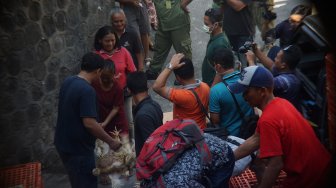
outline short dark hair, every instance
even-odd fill
[[[130,73],[127,76],[127,87],[131,92],[132,94],[136,94],[148,91],[147,82],[147,77],[145,73],[141,71],[138,71]]]
[[[92,52],[87,52],[82,58],[81,66],[81,70],[88,72],[92,72],[98,69],[101,69],[104,65],[104,60],[101,56],[97,54]]]
[[[104,65],[102,69],[105,70],[109,70],[113,71],[114,74],[115,72],[115,66],[114,62],[110,59],[105,59],[104,61]]]
[[[295,69],[297,65],[300,61],[301,60],[302,52],[300,48],[296,45],[289,45],[283,49],[283,57],[282,62],[286,63],[289,69]]]
[[[185,63],[184,65],[177,69],[174,69],[174,74],[178,76],[182,79],[186,80],[194,77],[194,67],[192,62],[189,58],[185,57],[183,57],[180,61],[180,63]]]
[[[308,5],[307,5],[300,4],[296,6],[291,10],[290,15],[296,14],[303,15],[301,16],[305,17],[312,14],[312,7]]]
[[[210,57],[211,61],[212,62],[214,63],[213,66],[216,64],[220,64],[223,68],[227,69],[234,68],[235,64],[234,57],[233,53],[231,49],[223,48],[217,48],[214,52],[214,53],[213,57]]]
[[[205,11],[205,16],[207,16],[211,19],[210,20],[212,23],[219,22],[219,25],[222,25],[223,18],[223,14],[221,12],[219,8],[210,8]]]
[[[102,40],[106,35],[110,34],[114,34],[116,41],[114,48],[115,49],[120,49],[121,45],[120,46],[119,38],[114,28],[111,26],[110,26],[107,25],[102,27],[96,32],[94,42],[94,46],[95,50],[101,50],[102,48],[102,44],[101,46],[100,40]]]

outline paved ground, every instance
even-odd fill
[[[196,78],[201,78],[201,66],[204,55],[207,42],[209,39],[209,35],[202,31],[203,21],[203,16],[206,9],[211,6],[212,1],[196,0],[190,4],[189,8],[191,12],[191,29],[193,56],[193,60],[196,72]],[[43,171],[42,173],[43,179],[44,184],[46,188],[70,188],[70,184],[66,175],[62,173],[56,174]],[[298,0],[275,0],[275,11],[278,17],[276,23],[283,20],[287,18],[291,9],[302,1]],[[159,102],[164,112],[168,112],[172,111],[172,105],[166,100],[159,96],[154,93],[151,89],[150,92],[154,99]],[[123,187],[127,188],[134,187],[135,178],[136,177],[132,176]],[[171,76],[168,81],[168,84],[173,85],[174,78]],[[257,33],[255,41],[260,43],[260,38]],[[168,58],[169,59],[175,51],[171,49],[171,52]],[[106,188],[112,186],[105,186],[99,185],[100,188]],[[154,84],[150,80],[149,85]]]

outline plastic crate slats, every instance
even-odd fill
[[[257,185],[257,179],[255,173],[249,169],[246,169],[241,175],[233,177],[230,180],[230,188],[249,188],[254,186]],[[277,180],[276,181],[275,186],[274,184],[273,188],[281,188],[283,180],[286,178],[286,173],[283,171],[281,171]]]
[[[18,188],[41,188],[42,186],[41,171],[41,164],[38,162],[33,162],[25,164],[17,165],[0,169],[0,187],[3,188],[13,187]]]

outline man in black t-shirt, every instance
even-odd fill
[[[120,141],[115,140],[106,133],[100,124],[96,120],[97,116],[96,95],[94,88],[90,84],[91,82],[99,77],[104,61],[100,56],[92,52],[83,55],[81,66],[81,70],[78,75],[69,77],[64,80],[60,89],[59,96],[58,113],[57,122],[54,139],[54,143],[60,157],[67,171],[72,188],[80,188],[84,187],[97,188],[97,177],[92,174],[92,171],[95,167],[95,154],[94,156],[95,139],[97,138],[107,143],[112,150],[117,150],[121,145]]]
[[[155,129],[162,125],[163,113],[159,104],[150,97],[148,93],[147,82],[147,78],[145,73],[141,72],[134,72],[127,75],[127,86],[133,96],[133,99],[136,105],[133,111],[134,118],[135,146],[136,156],[139,155],[144,143],[149,136],[153,133]]]
[[[246,41],[252,41],[255,30],[253,23],[253,19],[252,14],[250,10],[250,6],[253,0],[215,0],[214,2],[220,5],[222,9],[224,15],[223,20],[223,29],[227,36],[233,48],[233,51],[238,52],[239,47],[243,46]],[[239,54],[238,59],[242,62],[243,66],[246,66],[246,62],[244,54]]]

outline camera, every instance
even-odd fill
[[[246,53],[247,51],[252,49],[252,44],[254,43],[250,41],[246,41],[243,46],[239,47],[238,52],[241,53]]]

